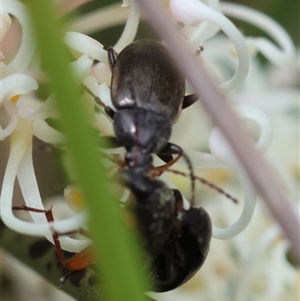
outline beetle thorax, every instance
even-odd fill
[[[117,111],[114,118],[114,128],[117,139],[122,143],[128,152],[135,150],[135,152],[146,153],[158,153],[167,143],[171,134],[171,124],[168,117],[159,115],[151,111],[146,110],[142,108],[125,108]]]

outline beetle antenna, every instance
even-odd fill
[[[96,96],[91,90],[84,85],[83,86],[84,91],[94,98],[95,102],[99,105],[104,108],[107,107],[101,100],[100,97]]]
[[[193,167],[191,162],[188,156],[183,152],[182,155],[188,166],[190,179],[191,181],[191,188],[192,194],[190,202],[190,203],[193,207],[195,200],[195,182],[196,176],[194,174]],[[167,170],[170,171],[170,169]]]
[[[230,195],[230,194],[226,192],[222,189],[213,183],[201,177],[194,175],[193,174],[193,179],[198,181],[212,189],[217,191],[221,194],[225,196],[227,198],[231,200],[235,203],[237,204],[238,202],[238,200]],[[176,170],[170,169],[165,170],[167,171],[178,175],[187,177],[188,175],[187,173]]]

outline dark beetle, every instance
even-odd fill
[[[138,222],[139,230],[143,239],[145,250],[151,257],[155,257],[159,254],[165,243],[168,239],[172,230],[175,216],[175,207],[173,191],[165,184],[161,181],[149,177],[143,173],[139,173],[135,170],[129,169],[125,169],[118,174],[118,176],[126,187],[128,187],[134,196],[134,202],[130,204],[128,209],[133,212],[135,217]]]
[[[151,168],[152,161],[151,153],[156,153],[163,161],[168,162],[173,160],[172,154],[184,155],[191,171],[191,165],[180,147],[168,142],[171,134],[171,126],[175,123],[179,116],[182,109],[187,107],[194,103],[198,98],[194,95],[185,96],[185,80],[177,71],[166,50],[160,42],[153,40],[139,40],[130,44],[122,50],[118,56],[111,46],[108,50],[108,58],[110,67],[112,72],[111,89],[111,99],[117,111],[105,106],[105,112],[114,120],[113,124],[116,137],[115,145],[125,146],[127,152],[125,160],[128,167],[136,170],[147,171]]]
[[[157,257],[155,258],[151,268],[151,274],[156,286],[155,291],[160,292],[165,292],[176,288],[182,285],[194,276],[196,272],[200,269],[204,262],[208,253],[212,232],[212,227],[210,218],[207,212],[202,208],[197,208],[191,207],[188,209],[184,209],[182,197],[178,190],[173,190],[175,198],[175,212],[176,216],[174,222],[173,228],[169,237]]]
[[[135,205],[132,209],[138,221],[145,246],[150,258],[149,276],[154,284],[154,291],[161,292],[169,291],[178,287],[190,279],[201,267],[208,253],[211,236],[211,222],[209,216],[203,208],[194,208],[184,209],[181,193],[177,190],[172,190],[161,181],[151,178],[132,169],[126,169],[118,174],[119,179],[130,189],[135,197]],[[92,245],[86,248],[69,259],[66,258],[60,244],[59,238],[59,234],[53,231],[52,236],[54,241],[58,256],[62,264],[70,272],[61,278],[62,286],[68,277],[76,273],[81,271],[92,264],[95,260]],[[48,222],[54,222],[52,210],[43,210],[24,206],[19,207],[13,207],[14,210],[20,210],[43,213],[45,214]]]
[[[171,290],[180,286],[190,279],[200,268],[204,262],[208,253],[212,232],[212,227],[210,217],[204,209],[191,207],[188,209],[183,209],[183,201],[181,193],[177,190],[172,190],[161,181],[144,176],[134,170],[127,169],[121,172],[119,175],[123,182],[132,192],[135,198],[134,212],[138,221],[145,246],[151,258],[151,263],[149,275],[155,286],[153,291],[162,292]]]
[[[185,81],[175,68],[165,48],[160,42],[152,40],[140,40],[132,43],[123,49],[119,55],[111,48],[108,49],[108,59],[112,73],[111,87],[111,99],[117,111],[105,106],[105,110],[112,119],[116,138],[115,144],[124,146],[126,150],[125,160],[127,168],[118,175],[135,196],[135,203],[133,210],[138,221],[142,236],[151,258],[150,276],[154,281],[156,291],[168,291],[181,285],[193,276],[203,263],[207,254],[211,237],[211,223],[208,215],[203,208],[192,208],[184,210],[181,194],[178,190],[173,190],[160,181],[149,177],[147,173],[152,166],[152,153],[156,154],[169,165],[173,163],[182,155],[188,163],[193,180],[191,164],[179,146],[169,143],[172,125],[177,121],[182,109],[187,107],[194,103],[198,98],[194,95],[185,96]],[[178,154],[175,161],[171,155]]]
[[[166,291],[176,288],[191,278],[201,266],[205,259],[208,251],[211,237],[211,224],[208,214],[201,208],[184,209],[181,195],[178,190],[173,190],[159,180],[150,178],[147,174],[152,166],[152,153],[156,154],[167,163],[163,169],[159,167],[153,170],[163,171],[182,155],[188,163],[192,180],[194,179],[191,164],[180,147],[169,142],[172,125],[177,121],[182,109],[187,107],[194,103],[198,98],[194,95],[185,96],[185,80],[176,69],[165,48],[160,42],[152,40],[138,40],[125,47],[118,56],[112,47],[108,49],[108,59],[112,74],[111,85],[111,99],[117,111],[105,106],[105,111],[113,120],[113,124],[116,137],[109,140],[116,146],[124,146],[126,150],[125,164],[127,168],[123,169],[118,176],[134,195],[135,200],[132,210],[138,222],[145,246],[151,258],[150,276],[154,282],[157,291]],[[173,160],[174,154],[179,155]]]

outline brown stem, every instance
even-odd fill
[[[300,262],[300,222],[290,202],[278,183],[272,175],[267,163],[256,150],[253,145],[242,130],[236,117],[227,104],[225,98],[216,88],[204,70],[200,61],[196,59],[194,55],[183,38],[173,27],[171,21],[157,0],[136,0],[140,5],[142,12],[149,24],[160,39],[164,40],[165,44],[171,49],[170,54],[181,71],[193,87],[200,98],[203,107],[209,115],[215,125],[219,127],[225,137],[230,144],[241,164],[244,168],[253,184],[262,197],[274,217],[280,225],[284,234],[290,242],[293,251]]]

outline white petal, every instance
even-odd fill
[[[235,155],[231,147],[225,139],[221,132],[218,128],[214,128],[211,132],[209,139],[209,146],[212,153],[215,158],[221,162],[230,163],[235,161]]]
[[[2,11],[10,14],[14,16],[19,22],[22,28],[22,39],[21,44],[16,55],[12,61],[6,66],[6,75],[18,72],[24,71],[29,65],[33,57],[35,50],[36,43],[32,31],[30,21],[30,17],[28,13],[27,9],[25,5],[19,1],[13,0],[2,0],[1,7]]]
[[[272,19],[266,15],[260,12],[250,8],[240,5],[232,3],[221,3],[221,8],[223,12],[227,15],[247,22],[256,26],[264,31],[272,37],[278,44],[282,49],[281,49],[273,43],[267,39],[262,37],[258,38],[253,38],[253,43],[260,52],[268,59],[274,64],[279,65],[284,65],[290,62],[293,57],[295,52],[295,48],[291,39],[285,30],[276,22]]]
[[[255,191],[246,173],[233,152],[231,147],[224,138],[219,130],[215,128],[212,132],[209,141],[210,148],[212,153],[216,158],[222,162],[227,163],[230,167],[234,169],[237,174],[245,195],[244,206],[242,214],[239,218],[235,223],[228,227],[223,229],[221,228],[213,227],[213,237],[220,239],[228,239],[232,238],[242,232],[249,224],[252,218],[256,203],[256,196]]]
[[[92,67],[91,73],[97,80],[99,84],[104,83],[108,86],[110,86],[111,80],[111,72],[108,66],[101,62],[99,62]]]
[[[99,93],[98,95],[104,104],[109,107],[115,110],[115,108],[112,102],[110,94],[110,90],[106,84],[104,83],[100,85],[99,89]]]
[[[61,133],[48,125],[46,121],[42,120],[35,120],[33,123],[33,132],[36,137],[45,142],[48,143],[55,145],[64,144],[65,142],[65,136]]]
[[[47,99],[46,101],[42,102],[39,107],[30,114],[27,114],[24,118],[36,120],[44,120],[51,116],[55,111],[56,109],[54,101],[55,100],[53,95],[50,95]]]
[[[15,128],[17,124],[18,120],[18,115],[14,113],[10,116],[7,126],[6,126],[3,130],[1,126],[0,129],[0,140],[3,140],[11,134]]]
[[[38,88],[38,83],[31,77],[27,75],[23,74],[14,74],[6,77],[0,80],[0,87],[2,88],[1,97],[1,102],[5,99],[9,99],[14,96],[20,94],[26,94]]]
[[[75,61],[70,64],[70,65],[72,69],[75,74],[78,81],[80,83],[90,74],[91,68],[93,64],[93,60],[87,55],[82,55]]]
[[[57,221],[51,224],[47,222],[44,214],[40,213],[28,212],[34,221],[34,223],[22,222],[24,228],[28,227],[29,233],[24,234],[37,235],[44,235],[48,240],[52,242],[52,235],[50,228],[61,233],[77,230],[86,218],[85,213],[78,214],[66,219]],[[30,148],[22,159],[18,172],[18,178],[23,197],[27,206],[43,210],[45,209],[40,195],[32,162],[32,149]],[[74,252],[77,252],[87,245],[87,240],[79,241],[63,236],[59,238],[63,249]],[[18,232],[24,233],[20,229]]]
[[[244,39],[242,35],[232,22],[219,12],[211,8],[200,1],[194,0],[188,0],[184,1],[178,0],[170,0],[170,8],[173,15],[177,20],[185,24],[190,25],[196,25],[202,21],[208,21],[212,22],[220,27],[229,38],[234,45],[236,49],[238,56],[238,65],[235,73],[233,77],[228,81],[220,84],[221,89],[227,92],[231,91],[235,89],[242,84],[246,77],[248,73],[249,65],[249,56],[247,47]]]
[[[100,113],[95,113],[95,123],[94,125],[101,135],[108,136],[114,136],[115,134],[113,127],[112,121],[104,114],[102,112]]]
[[[89,91],[92,95],[90,96],[94,97],[97,97],[99,92],[99,85],[96,78],[94,76],[90,76],[86,78],[85,78],[83,82],[83,84]]]
[[[205,153],[198,151],[197,151],[190,149],[185,149],[184,147],[183,151],[184,149],[185,154],[189,157],[192,162],[193,166],[193,168],[198,169],[196,168],[203,169],[219,169],[228,168],[228,165],[219,161],[217,161],[215,157],[209,153]]]
[[[106,7],[102,7],[89,13],[83,15],[75,19],[71,25],[70,23],[70,29],[73,31],[78,31],[82,33],[88,34],[108,28],[115,26],[124,24],[127,18],[128,14],[128,10],[120,7],[119,2]]]
[[[27,222],[19,219],[13,214],[12,207],[12,198],[15,179],[18,173],[19,183],[27,206],[40,209],[44,209],[40,196],[33,168],[31,149],[31,141],[32,137],[31,122],[20,119],[18,125],[11,138],[11,149],[3,180],[0,201],[0,212],[2,220],[8,227],[20,233],[31,235],[36,235],[41,236],[46,235],[49,240],[52,241],[51,228],[61,233],[76,230],[86,219],[85,214],[80,214],[66,220],[59,221],[52,223],[48,223],[45,218],[44,214],[31,213],[34,220],[39,223]],[[76,241],[63,236],[60,240],[64,248],[70,251],[77,252],[87,246],[87,241]]]
[[[102,105],[96,102],[96,105],[102,109],[103,109],[104,106],[107,106],[115,110],[115,108],[112,103],[110,94],[110,90],[106,84],[104,83],[103,83],[99,85],[95,77],[94,76],[90,76],[83,81],[83,83],[90,91],[93,95],[90,96],[101,98],[100,99],[100,100],[102,103]]]
[[[199,4],[200,1],[194,0],[188,0],[184,1],[176,0],[170,0],[170,7],[173,17],[184,24],[189,25],[196,25],[200,22],[203,21],[199,12],[199,8],[201,8],[201,3]]]
[[[215,35],[220,31],[219,27],[211,23],[212,22],[202,21],[198,26],[188,38],[188,42],[194,45],[195,46],[202,45],[206,40]]]
[[[107,52],[103,49],[103,45],[97,41],[91,38],[90,37],[78,32],[67,32],[64,39],[66,44],[72,49],[80,53],[81,54],[86,54],[91,57],[90,58],[98,60],[103,62],[106,64],[108,63],[107,58]]]
[[[0,21],[1,19],[0,26],[0,33],[1,31],[0,39],[1,43],[4,38],[6,34],[12,23],[11,17],[10,17],[8,13],[2,13],[1,11],[0,16]]]
[[[1,208],[0,212],[3,222],[10,228],[17,231],[20,229],[22,231],[26,231],[23,226],[23,222],[16,218],[12,212],[12,199],[14,184],[18,169],[21,161],[24,156],[29,149],[29,144],[30,146],[32,136],[32,132],[30,128],[30,122],[26,121],[19,120],[18,126],[14,132],[11,138],[11,147],[9,156],[3,180],[0,200],[1,202]]]
[[[248,105],[239,105],[234,107],[235,110],[240,118],[248,119],[253,121],[259,126],[260,132],[260,136],[258,141],[256,144],[256,148],[263,153],[267,151],[271,144],[273,136],[273,132],[271,123],[269,119],[263,111],[255,107]]]
[[[127,45],[131,43],[134,39],[136,35],[139,22],[139,10],[138,6],[135,1],[131,1],[130,6],[130,10],[129,15],[127,19],[126,24],[121,36],[118,41],[114,46],[115,51],[119,52]],[[124,6],[124,1],[122,7],[125,7],[128,5]]]

